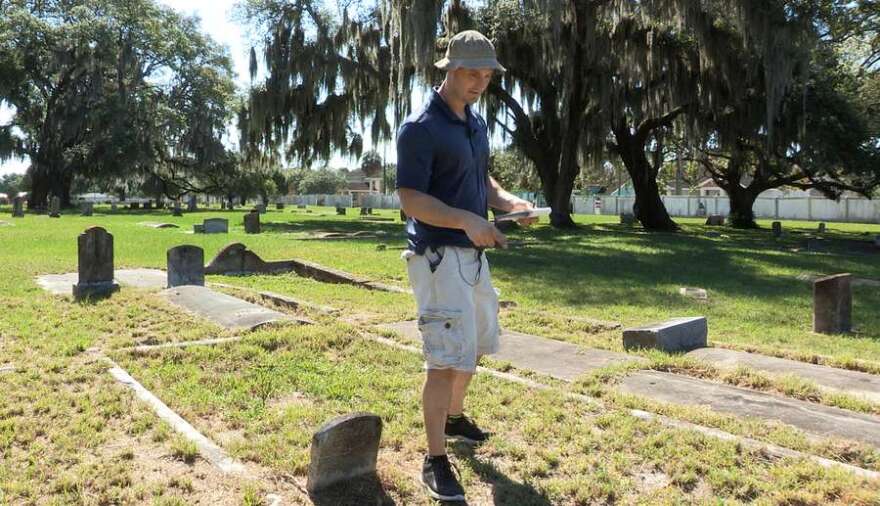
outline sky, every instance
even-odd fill
[[[215,40],[229,49],[237,76],[236,82],[242,89],[249,84],[249,52],[250,44],[242,27],[232,20],[232,11],[237,0],[157,0],[161,3],[167,5],[188,16],[197,15],[201,20],[202,30],[208,34]],[[11,173],[23,173],[29,165],[28,160],[12,160],[0,164],[0,175]],[[377,146],[379,153],[389,162],[396,162],[396,151],[390,146]],[[334,156],[327,164],[332,167],[352,166],[356,161]],[[0,124],[9,123],[12,111],[0,103]],[[364,140],[365,151],[373,147],[367,134]]]

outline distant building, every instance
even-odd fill
[[[382,177],[367,177],[362,170],[355,170],[350,172],[346,176],[347,185],[340,193],[351,196],[353,207],[359,207],[364,197],[368,195],[381,194],[382,189],[381,187]]]

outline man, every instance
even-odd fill
[[[446,453],[445,438],[454,438],[472,444],[482,443],[488,437],[462,410],[469,383],[481,356],[496,352],[499,346],[498,299],[491,282],[488,263],[483,252],[484,248],[506,247],[506,237],[487,219],[488,207],[508,212],[531,209],[531,204],[506,192],[488,174],[489,146],[486,123],[471,107],[486,89],[495,71],[505,71],[497,61],[494,46],[485,36],[475,31],[466,31],[456,35],[450,42],[445,58],[434,64],[447,73],[441,87],[433,89],[428,104],[405,120],[399,130],[397,142],[398,156],[397,185],[402,207],[408,218],[406,227],[409,245],[404,255],[417,304],[427,372],[422,401],[428,445],[421,481],[433,498],[446,501],[464,500],[464,491],[452,470]]]

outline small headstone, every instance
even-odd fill
[[[850,332],[851,328],[851,314],[852,302],[851,283],[852,275],[845,273],[819,278],[813,282],[813,332],[829,334]]]
[[[822,222],[818,224],[818,233],[825,233],[826,231],[826,223]]]
[[[202,224],[194,224],[193,227],[193,232],[197,234],[200,234],[205,232],[204,225]]]
[[[111,212],[116,212],[118,208],[118,206],[116,202],[114,201],[112,202],[111,203]]]
[[[229,210],[234,210],[235,208],[234,201],[230,200],[227,203],[226,209]]]
[[[172,215],[176,217],[179,217],[183,216],[181,205],[179,200],[175,200],[173,208]]]
[[[308,472],[307,491],[313,493],[330,486],[367,476],[375,475],[377,458],[382,429],[382,422],[379,416],[368,413],[356,413],[336,418],[325,424],[312,436],[311,455]]]
[[[208,234],[215,233],[228,233],[228,220],[224,218],[210,218],[203,221],[203,227],[204,233]]]
[[[221,210],[226,210],[227,206],[227,204],[224,200],[222,203],[221,201]]]
[[[337,207],[336,210],[336,214],[339,215],[346,215],[346,208],[342,207]]]
[[[267,272],[267,264],[256,254],[248,249],[244,244],[238,243],[233,243],[226,246],[218,252],[216,256],[211,260],[205,269],[207,274],[229,274],[250,273]]]
[[[702,288],[688,287],[681,287],[679,290],[679,294],[686,297],[691,298],[702,301],[708,301],[708,291]]]
[[[129,209],[133,210],[137,210],[140,209],[140,203],[136,202],[132,202],[129,206]]]
[[[244,223],[245,233],[250,234],[259,234],[261,231],[260,219],[260,215],[257,211],[252,211],[252,212],[245,214],[243,219]]]
[[[143,209],[146,210],[152,210],[153,204],[151,200],[149,200],[143,204]]]
[[[781,222],[775,220],[772,224],[772,232],[774,237],[779,239],[782,235],[782,226]]]
[[[285,204],[281,202],[276,202],[276,210],[278,210],[280,211],[285,209]]]
[[[267,212],[267,208],[266,204],[257,204],[254,209],[256,211],[260,214],[264,214]]]
[[[60,197],[54,196],[50,199],[49,214],[49,218],[60,218]]]
[[[187,207],[188,212],[193,212],[197,211],[197,200],[195,195],[191,195],[188,200],[188,204]]]
[[[297,205],[297,209],[307,209],[307,205],[301,204],[299,205]]]
[[[686,318],[675,318],[665,322],[636,328],[625,329],[623,333],[623,340],[624,348],[628,350],[634,348],[656,348],[667,352],[688,351],[706,346],[708,331],[707,321],[705,317],[688,317]]]
[[[88,217],[93,216],[94,204],[93,202],[83,202],[81,205],[81,216]]]
[[[182,245],[167,250],[167,288],[170,288],[183,285],[191,285],[204,286],[205,282],[204,252],[202,248],[192,245]]]
[[[387,250],[387,245],[383,244],[380,244],[376,246],[376,251],[383,251]]]
[[[13,200],[13,204],[12,217],[17,218],[24,217],[24,199],[21,197],[14,197]]]
[[[114,282],[114,265],[113,236],[101,227],[91,227],[78,237],[78,283],[73,286],[73,296],[78,299],[85,297],[105,295],[119,289],[119,285]]]
[[[724,216],[720,215],[710,215],[707,219],[705,225],[710,226],[723,226],[725,221]]]
[[[620,224],[630,226],[634,225],[636,220],[634,215],[630,213],[621,213],[620,216]]]

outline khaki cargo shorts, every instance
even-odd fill
[[[485,255],[475,249],[446,246],[435,250],[428,248],[423,256],[405,250],[402,256],[406,260],[410,282],[417,302],[419,318],[418,325],[423,343],[423,351],[427,369],[454,369],[466,372],[475,372],[478,356],[496,353],[499,347],[498,294],[492,285],[488,262]]]

